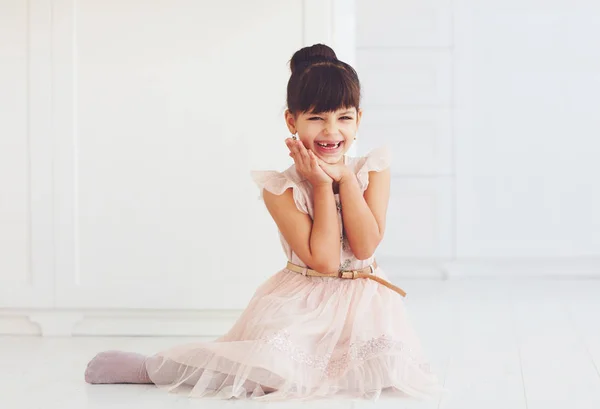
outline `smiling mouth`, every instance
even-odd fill
[[[327,151],[328,150],[334,151],[338,149],[343,143],[343,141],[339,141],[335,142],[315,142],[317,146],[323,150]]]

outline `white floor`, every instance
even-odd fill
[[[319,408],[347,408],[378,407],[382,408],[507,409],[600,409],[600,280],[480,280],[424,281],[404,281],[401,286],[409,293],[405,303],[434,367],[451,392],[439,401],[424,401],[394,399],[384,396],[376,403],[364,401],[316,401],[304,406]],[[139,408],[170,408],[275,407],[298,408],[298,403],[255,404],[239,401],[214,401],[182,398],[144,385],[107,385],[93,386],[83,383],[83,373],[86,363],[97,351],[116,348],[148,353],[179,342],[188,342],[190,338],[48,338],[0,336],[0,409]]]

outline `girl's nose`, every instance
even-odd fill
[[[337,132],[337,128],[335,124],[328,123],[325,127],[324,132],[327,135],[335,135]]]

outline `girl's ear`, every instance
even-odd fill
[[[293,134],[297,133],[296,124],[296,119],[292,113],[291,113],[288,108],[285,112],[284,116],[286,124],[290,133]]]
[[[359,109],[357,113],[357,128],[360,124],[361,120],[363,111],[361,110],[363,109]]]

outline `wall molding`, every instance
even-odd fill
[[[26,49],[26,60],[23,65],[26,70],[26,120],[24,124],[27,139],[28,183],[28,199],[29,225],[23,227],[28,229],[27,271],[11,271],[6,274],[23,275],[22,280],[0,286],[0,306],[23,307],[52,307],[54,296],[53,202],[52,155],[53,150],[52,129],[52,62],[51,43],[52,23],[51,16],[52,0],[27,1],[25,16],[21,23],[26,25],[26,39],[23,43]]]
[[[241,314],[242,310],[182,310],[178,311],[156,310],[143,311],[122,309],[116,310],[85,310],[81,309],[63,310],[0,310],[0,335],[34,335],[48,337],[94,336],[184,336],[217,337],[227,332],[233,325]]]

